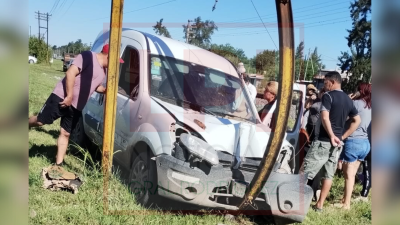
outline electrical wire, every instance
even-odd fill
[[[61,11],[67,1],[68,0],[63,0],[63,1],[59,8],[58,9],[58,11]],[[57,10],[57,8],[55,11],[54,9],[53,16]]]
[[[123,13],[124,15],[130,13],[139,11],[155,7],[169,3],[177,1],[178,0],[172,0],[170,1],[169,1],[157,4],[142,8],[126,12]],[[82,23],[88,22],[91,21],[105,19],[110,18],[110,16],[106,16],[108,17],[105,17],[94,19],[89,20],[81,22]]]
[[[54,4],[52,10],[51,8],[50,14],[52,14],[57,7],[59,3],[60,0],[57,0]]]
[[[278,49],[278,48],[273,39],[272,38],[272,37],[269,32],[262,19],[259,13],[258,12],[258,11],[253,2],[253,0],[250,0],[252,4],[260,19],[269,35],[270,38],[275,46],[276,49]]]
[[[72,2],[64,13],[59,19],[62,19],[64,16],[69,10],[73,4],[75,0],[72,1]]]
[[[307,25],[319,23],[321,23],[335,21],[336,21],[343,18],[344,17],[339,17],[341,18],[336,18],[322,21],[318,21],[310,23],[307,23]],[[249,26],[245,28],[256,28],[260,26],[260,24],[256,24],[255,26],[251,26],[251,27]],[[234,30],[238,30],[239,28],[237,29],[231,29],[228,31]],[[273,23],[271,24],[275,25],[277,24]],[[227,33],[227,34],[233,34],[231,33]],[[224,34],[222,35],[226,34],[226,33],[221,33]],[[252,31],[255,32],[257,31]]]
[[[222,26],[220,22],[217,26],[232,30],[246,28],[250,28],[259,26],[259,24],[247,24],[247,25],[244,23],[228,23],[223,25]],[[343,8],[337,8],[339,9],[335,9],[321,12],[313,14],[312,16],[308,15],[301,17],[295,17],[296,22],[297,21],[301,19],[302,20],[307,20],[315,18],[321,18],[321,16],[316,16],[314,15],[320,14],[324,14],[324,16],[333,15],[338,15],[336,14],[347,12],[348,14],[348,10],[339,12],[337,12],[326,14],[326,12],[331,12],[339,10],[343,10]],[[273,21],[269,23],[277,23],[277,21]],[[238,24],[238,26],[235,26],[235,24]],[[224,27],[225,26],[231,26],[229,27]]]
[[[214,36],[218,37],[227,36],[243,36],[257,34],[265,34],[266,32],[262,30],[257,30],[259,31],[240,32],[238,33],[234,33],[216,34],[212,36]],[[335,24],[350,21],[349,19],[347,20],[339,21],[331,23],[326,23],[310,26],[305,26],[304,29],[309,28],[321,26]],[[270,31],[270,33],[277,32],[279,31]]]
[[[235,22],[237,21],[242,22],[258,20],[258,17],[247,17],[249,18],[235,19],[237,20],[223,21],[219,23],[226,23]],[[266,19],[267,18],[276,17],[276,14],[265,14],[267,15],[263,15],[262,18]],[[328,7],[345,3],[349,3],[348,1],[344,1],[342,2],[333,4],[324,6],[324,7]],[[297,13],[300,13],[297,11],[296,10],[310,7],[309,5],[308,7],[298,8],[293,10],[294,13],[294,17],[297,18]],[[331,3],[332,2],[328,2],[324,3],[320,3],[318,4],[319,6]],[[304,10],[299,12],[306,12],[312,11],[315,9],[311,9],[309,10]],[[319,9],[318,7],[317,9]]]

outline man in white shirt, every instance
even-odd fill
[[[248,75],[249,74],[243,74],[243,78],[247,87],[248,91],[250,95],[251,100],[254,102],[256,98],[257,94],[257,92],[256,87],[252,84],[250,83],[250,79]]]

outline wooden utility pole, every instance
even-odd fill
[[[190,39],[190,37],[189,37],[191,33],[191,24],[189,24],[193,21],[189,20],[188,21],[186,32],[186,43],[189,43]]]
[[[38,31],[39,33],[38,35],[39,41],[41,37],[40,32],[40,19],[39,14],[40,16],[40,11],[36,12],[38,15],[37,20],[38,18]]]
[[[46,40],[47,50],[46,48],[47,61],[48,61],[49,61],[48,50],[49,45],[48,44],[48,36],[49,32],[48,31],[48,27],[49,15],[50,14],[46,13],[46,23],[47,21],[46,28],[47,26],[46,30],[47,28],[46,35]],[[49,62],[46,62],[48,63],[49,63]]]
[[[116,108],[117,100],[116,102],[118,87],[118,79],[120,62],[119,60],[120,56],[121,36],[122,32],[123,8],[124,0],[112,0],[111,7],[111,16],[110,23],[109,44],[108,67],[106,89],[107,91],[105,95],[104,119],[103,138],[103,146],[102,169],[104,177],[103,190],[103,207],[105,213],[108,209],[108,184],[109,182],[113,159],[114,143]]]
[[[310,48],[309,51],[307,58],[307,62],[305,70],[304,80],[307,80],[307,73],[308,63],[310,56]]]
[[[39,30],[39,35],[38,37],[40,42],[42,38],[41,35],[40,30],[42,29],[46,29],[46,40],[47,50],[46,48],[47,56],[47,63],[49,63],[48,48],[48,39],[49,27],[48,25],[49,17],[53,15],[46,13],[40,13],[39,11],[34,13],[38,14],[36,16],[38,20]],[[46,21],[46,27],[41,27],[40,24],[40,20],[42,20]]]

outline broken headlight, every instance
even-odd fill
[[[219,163],[219,159],[217,153],[212,146],[207,143],[204,141],[192,135],[185,133],[184,133],[180,135],[180,143],[184,145],[189,153],[189,155],[192,155],[208,162],[212,165],[216,165]]]

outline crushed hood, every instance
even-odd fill
[[[266,126],[262,124],[256,124],[215,116],[210,114],[206,114],[189,109],[186,109],[166,102],[156,98],[152,99],[161,105],[180,122],[189,126],[203,137],[207,143],[214,147],[215,150],[222,151],[235,155],[240,155],[240,157],[247,157],[262,158],[268,142],[270,135]],[[204,124],[205,128],[204,129],[194,121],[197,120]],[[291,145],[285,139],[283,145]]]

